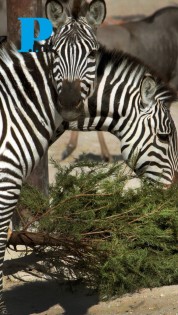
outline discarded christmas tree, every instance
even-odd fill
[[[123,173],[123,165],[113,164],[109,166],[105,164],[95,164],[87,161],[62,168],[56,164],[57,172],[55,185],[51,187],[49,200],[29,186],[24,186],[18,208],[22,218],[23,231],[13,233],[12,237],[9,242],[14,245],[21,243],[34,247],[37,255],[41,255],[45,267],[54,266],[50,274],[55,278],[84,281],[93,288],[97,288],[102,296],[108,297],[128,292],[132,292],[144,287],[153,287],[178,283],[178,186],[165,190],[161,185],[142,182],[140,188],[127,190],[124,189],[126,182],[130,179],[131,175]],[[28,232],[29,230],[36,228],[36,232]]]

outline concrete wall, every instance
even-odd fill
[[[130,15],[143,14],[148,15],[152,13],[161,7],[163,7],[169,5],[178,5],[178,0],[156,0],[158,1],[152,0],[106,0],[107,8],[107,16],[122,15]],[[0,35],[6,35],[7,30],[6,9],[6,0],[0,0]],[[45,2],[45,0],[42,1]]]
[[[6,1],[4,0],[0,0],[0,35],[6,35],[7,30],[7,26],[6,11]]]
[[[148,15],[152,13],[158,9],[169,5],[178,5],[178,0],[170,1],[172,0],[156,0],[158,1],[152,0],[106,0],[107,6],[108,16],[115,15],[128,15],[143,14]]]

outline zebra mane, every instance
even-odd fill
[[[98,77],[102,76],[104,72],[104,70],[108,65],[113,64],[113,69],[116,69],[115,70],[124,62],[127,64],[132,64],[133,69],[139,66],[139,67],[143,69],[143,73],[148,74],[148,73],[153,77],[156,82],[157,90],[156,94],[156,98],[160,100],[161,101],[166,100],[170,102],[176,101],[178,97],[175,91],[170,87],[168,83],[163,80],[157,73],[156,71],[146,65],[137,58],[129,54],[122,51],[116,50],[108,50],[105,46],[101,45],[100,44],[99,55],[99,56],[97,72]]]
[[[73,5],[72,11],[72,15],[76,20],[78,18],[79,10],[80,12],[81,4],[82,0],[74,0]]]
[[[17,54],[18,52],[14,44],[12,43],[5,43],[1,45],[0,52],[0,60],[4,63],[9,66],[13,64],[13,61],[11,57],[11,52],[15,52],[15,50]]]
[[[27,66],[25,62],[24,61],[24,57],[23,59],[24,54],[22,53],[18,52],[17,48],[13,42],[5,42],[7,43],[3,43],[0,48],[0,68],[1,66],[1,62],[10,68],[10,67],[14,65],[17,66],[20,64],[20,67],[23,68],[27,68]],[[33,57],[35,53],[31,52],[27,53],[25,53],[26,57],[27,55],[28,54],[33,54]]]

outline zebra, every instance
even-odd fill
[[[58,132],[62,133],[62,127],[64,130],[85,131],[108,131],[117,137],[121,143],[121,151],[123,159],[133,170],[138,175],[143,175],[153,181],[157,181],[167,186],[178,179],[178,172],[177,134],[176,128],[170,113],[170,103],[176,99],[176,93],[165,84],[151,71],[137,59],[125,53],[116,51],[109,51],[105,47],[101,46],[98,52],[97,69],[97,85],[94,93],[90,98],[85,101],[84,109],[77,121],[65,122]]]
[[[99,28],[97,32],[97,37],[100,43],[111,49],[116,49],[121,50],[139,58],[144,63],[155,70],[166,82],[178,92],[178,41],[177,37],[178,25],[178,7],[174,6],[169,6],[160,9],[148,16],[135,20],[129,18],[128,21],[123,22],[122,18],[111,21],[112,25],[107,24]],[[71,137],[62,155],[62,159],[64,159],[71,154],[77,145],[77,138],[78,134],[71,132]],[[111,159],[108,148],[107,151],[103,145],[104,138],[100,136],[99,141],[101,149],[102,155],[106,159]],[[159,42],[159,45],[155,44]]]
[[[84,102],[93,92],[96,84],[96,58],[99,47],[96,38],[96,28],[104,20],[106,12],[105,0],[93,0],[89,5],[77,0],[70,2],[48,0],[46,8],[54,27],[54,34],[45,42],[39,44],[39,52],[20,53],[11,43],[5,43],[0,49],[0,102],[1,106],[0,119],[0,197],[0,299],[0,315],[9,314],[3,301],[2,286],[2,274],[4,255],[7,239],[7,232],[10,220],[20,194],[22,184],[36,166],[47,150],[53,135],[65,119],[71,120],[78,118],[79,114],[83,110]],[[65,105],[63,98],[65,93]]]

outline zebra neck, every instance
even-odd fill
[[[147,75],[153,75],[146,67],[136,59],[122,52],[116,51],[109,51],[102,47],[101,47],[98,55],[97,76],[97,85],[94,93],[85,104],[85,111],[78,121],[70,124],[70,128],[77,130],[106,130],[121,137],[124,131],[125,125],[129,126],[139,118],[140,108],[140,88],[143,78]],[[156,93],[159,97],[160,100],[170,96],[170,90],[162,84],[157,84],[157,89]]]
[[[146,70],[145,67],[136,60],[121,52],[109,51],[102,47],[101,46],[99,53],[97,71],[97,84],[93,95],[85,103],[84,112],[81,116],[78,121],[69,124],[69,128],[76,130],[93,130],[108,131],[117,135],[119,128],[122,124],[122,118],[125,118],[129,113],[133,104],[130,100],[130,91],[134,93],[138,93],[139,82],[142,78],[143,74]],[[137,110],[136,106],[134,110]]]

